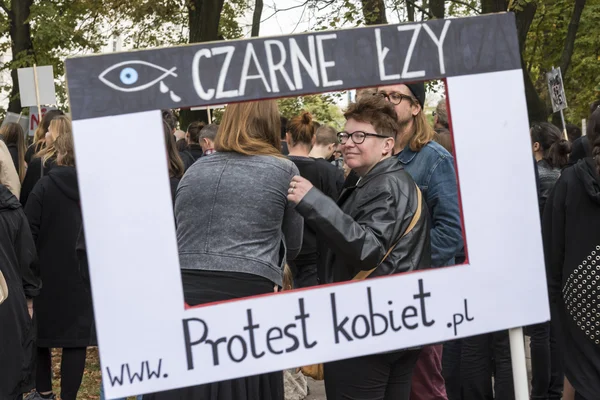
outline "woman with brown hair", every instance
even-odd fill
[[[355,280],[388,275],[428,268],[430,264],[429,222],[425,204],[421,199],[420,190],[397,158],[392,155],[398,130],[397,115],[393,106],[378,96],[361,96],[357,103],[350,104],[344,115],[346,119],[345,129],[338,136],[345,161],[360,178],[357,184],[344,190],[337,203],[318,190],[307,180],[299,176],[293,178],[288,191],[288,199],[297,205],[298,212],[305,218],[305,222],[321,236],[328,248],[323,257],[327,283]],[[409,400],[412,374],[420,350],[401,350],[330,362],[323,365],[327,399]]]
[[[82,227],[82,219],[73,145],[73,137],[70,129],[64,129],[61,134],[55,137],[52,144],[56,165],[35,186],[25,207],[25,211],[37,249],[43,286],[39,295],[34,301],[34,308],[37,324],[37,345],[36,392],[27,397],[27,400],[38,400],[42,398],[53,398],[51,348],[62,348],[61,375],[61,400],[75,400],[82,380],[85,364],[87,346],[95,345],[92,332],[93,318],[91,295],[81,277],[76,250],[76,243]],[[53,120],[52,124],[59,124],[70,122]]]
[[[34,134],[34,139],[33,144],[28,147],[25,156],[25,162],[29,164],[34,155],[43,149],[46,145],[46,135],[48,131],[50,123],[55,117],[65,115],[61,110],[49,110],[43,115],[42,119],[37,128]]]
[[[303,220],[287,199],[287,190],[291,178],[299,173],[296,166],[280,154],[280,119],[276,101],[271,100],[228,105],[215,140],[215,153],[208,157],[202,157],[189,168],[179,184],[175,204],[177,236],[185,302],[191,306],[269,293],[282,286],[282,276],[285,262],[298,254],[302,241]],[[264,374],[148,395],[143,399],[254,400],[283,400],[283,372]]]
[[[56,116],[49,122],[44,141],[44,146],[29,162],[27,171],[22,185],[20,199],[21,203],[25,206],[29,195],[40,178],[48,174],[56,162],[56,150],[53,144],[58,137],[63,134],[72,134],[72,127],[70,117],[63,115]]]
[[[24,176],[25,178],[26,168],[25,158],[26,146],[25,139],[23,130],[20,124],[14,123],[8,123],[0,129],[0,133],[10,152],[15,167],[18,173],[20,182],[23,182]]]
[[[335,201],[339,195],[337,185],[338,169],[323,159],[319,160],[310,157],[309,154],[316,138],[316,130],[310,113],[305,111],[288,121],[287,127],[286,140],[288,144],[288,157],[297,167],[301,176],[307,179],[317,188]],[[323,252],[319,245],[322,241],[318,240],[315,231],[306,224],[304,230],[302,248],[298,256],[290,265],[293,274],[295,288],[301,288],[319,285],[319,278],[324,279],[324,276],[318,277],[318,254]]]

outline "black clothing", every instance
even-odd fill
[[[596,170],[596,163],[589,157],[564,170],[547,202],[543,219],[543,240],[551,309],[552,315],[558,315],[559,339],[564,350],[565,374],[573,386],[584,398],[595,399],[600,398],[600,321],[595,310],[600,309],[600,296],[595,295],[600,277],[600,208],[600,177]]]
[[[7,147],[9,151],[15,167],[16,170],[18,174],[19,173],[19,169],[18,154],[19,153],[17,145],[14,143],[10,143],[12,144],[7,144]]]
[[[582,136],[575,140],[572,144],[572,150],[569,157],[569,161],[568,166],[575,165],[578,161],[587,157],[592,157],[592,149],[589,140],[588,136]]]
[[[462,353],[460,367],[460,375],[462,383],[462,400],[514,400],[515,396],[508,331],[503,331],[488,333],[462,339]],[[494,386],[492,391],[492,374],[494,378]]]
[[[335,182],[337,190],[337,196],[333,198],[336,202],[339,195],[343,189],[345,180],[344,175],[343,169],[337,167],[332,164],[328,161],[322,158],[317,158],[316,161],[323,170],[327,175],[327,182]]]
[[[66,348],[62,350],[61,363],[61,391],[60,396],[61,400],[76,400],[77,394],[81,384],[85,368],[86,354],[86,347]],[[36,390],[39,392],[52,392],[52,373],[51,352],[49,348],[38,348],[37,353],[36,378]]]
[[[0,184],[0,270],[6,281],[8,289],[8,297],[0,306],[0,399],[14,399],[33,388],[33,374],[35,351],[35,330],[34,325],[29,315],[25,298],[32,298],[38,295],[42,284],[39,278],[39,272],[35,263],[36,257],[35,246],[26,217],[18,200],[6,187]]]
[[[35,154],[45,147],[45,142],[43,141],[39,141],[39,142],[32,144],[28,147],[24,157],[27,164],[29,164]]]
[[[544,323],[536,324],[525,328],[526,334],[530,336],[531,370],[531,400],[560,400],[562,397],[564,377],[564,369],[562,359],[562,352],[557,343],[556,330],[549,321]]]
[[[40,180],[31,193],[25,209],[38,252],[41,274],[44,287],[38,297],[33,301],[38,325],[38,347],[84,347],[94,345],[91,338],[93,318],[91,296],[81,276],[76,250],[76,244],[82,225],[77,178],[75,167],[55,166],[48,174]]]
[[[370,355],[356,358],[325,363],[324,366],[326,395],[328,400],[357,399],[364,399],[391,400],[406,399],[410,398],[412,373],[421,350],[413,350]]]
[[[382,160],[364,177],[355,186],[347,188],[340,195],[337,204],[313,187],[296,207],[297,211],[304,217],[304,221],[320,235],[328,246],[324,260],[323,271],[319,271],[321,282],[331,283],[352,280],[357,273],[375,268],[392,245],[400,239],[399,243],[385,260],[369,277],[374,277],[427,268],[431,265],[430,229],[426,203],[422,200],[421,209],[421,216],[411,232],[400,240],[402,235],[407,229],[416,212],[418,197],[416,184],[404,170],[396,157]]]
[[[281,151],[282,155],[286,155],[286,157],[289,153],[288,144],[283,139],[281,142]]]
[[[177,188],[179,184],[180,180],[179,178],[171,177],[170,178],[170,187],[172,199],[173,208],[174,207]]]
[[[551,167],[549,163],[545,160],[541,160],[536,163],[538,175],[538,183],[539,187],[538,194],[538,201],[540,213],[540,216],[542,216],[545,205],[548,198],[556,182],[560,176],[561,172],[559,168],[555,168]]]
[[[251,274],[231,272],[200,270],[184,270],[182,272],[184,296],[186,303],[191,306],[219,301],[223,301],[243,297],[274,292],[274,285],[269,279]],[[152,394],[144,395],[143,400],[280,400],[284,400],[283,381],[283,372],[276,372],[246,377]]]
[[[194,161],[198,160],[199,158],[203,156],[203,152],[202,147],[198,144],[190,144],[189,147],[189,154],[193,157]]]
[[[184,166],[184,171],[188,171],[186,170],[196,161],[189,151],[185,150],[187,151],[180,151],[179,154],[183,162]]]
[[[48,175],[49,171],[55,166],[55,159],[48,159],[42,169],[42,159],[38,157],[34,157],[29,163],[21,188],[20,199],[21,204],[25,207],[30,194],[34,188],[37,182],[44,176]]]
[[[305,223],[304,228],[302,247],[299,254],[294,260],[289,262],[294,278],[294,287],[298,288],[314,286],[319,283],[317,274],[319,254],[325,251],[322,240],[318,240],[316,231]],[[329,167],[336,169],[334,166],[326,162],[322,163],[316,159],[308,157],[290,156],[288,158],[296,165],[299,171],[300,175],[310,181],[314,187],[318,189],[334,201],[336,201],[339,195],[337,183],[337,175]]]

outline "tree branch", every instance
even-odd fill
[[[310,2],[310,0],[306,0],[304,3],[294,6],[284,9],[276,9],[274,13],[264,19],[260,21],[261,23],[267,21],[278,13],[280,12],[289,11],[297,8],[304,7]]]
[[[462,5],[470,9],[478,14],[481,14],[481,10],[464,1],[458,0],[448,0],[454,3]]]
[[[434,16],[428,11],[422,7],[415,3],[417,2],[410,0],[406,0],[407,4],[409,4],[413,6],[415,8],[420,11],[424,14],[426,14],[429,18],[433,18]]]

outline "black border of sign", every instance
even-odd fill
[[[328,31],[264,38],[214,42],[163,48],[71,58],[65,61],[70,105],[73,120],[119,115],[160,109],[211,105],[271,98],[288,97],[405,82],[430,80],[456,76],[521,69],[521,62],[514,13],[502,13],[473,17]],[[135,82],[124,86],[115,80],[127,66],[135,69]]]

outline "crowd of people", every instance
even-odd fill
[[[162,110],[166,160],[172,196],[184,296],[190,306],[336,282],[356,280],[458,264],[465,260],[451,128],[445,99],[435,108],[433,127],[425,115],[425,87],[423,83],[393,85],[360,91],[344,113],[345,123],[342,131],[317,123],[307,111],[288,120],[281,117],[275,100],[229,104],[219,125],[194,122],[182,132],[172,110]],[[62,348],[60,399],[75,400],[84,375],[87,347],[97,346],[71,122],[62,111],[46,112],[29,146],[20,125],[9,123],[0,128],[0,350],[0,400],[54,400],[51,349]],[[600,399],[600,102],[592,103],[585,136],[574,126],[569,126],[568,137],[550,122],[533,123],[530,131],[536,175],[552,320],[525,328],[531,339],[531,399]],[[515,399],[507,331],[501,331],[443,343],[324,363],[324,378],[327,399],[446,400]],[[144,399],[279,400],[290,398],[283,370],[270,373],[140,396]]]

